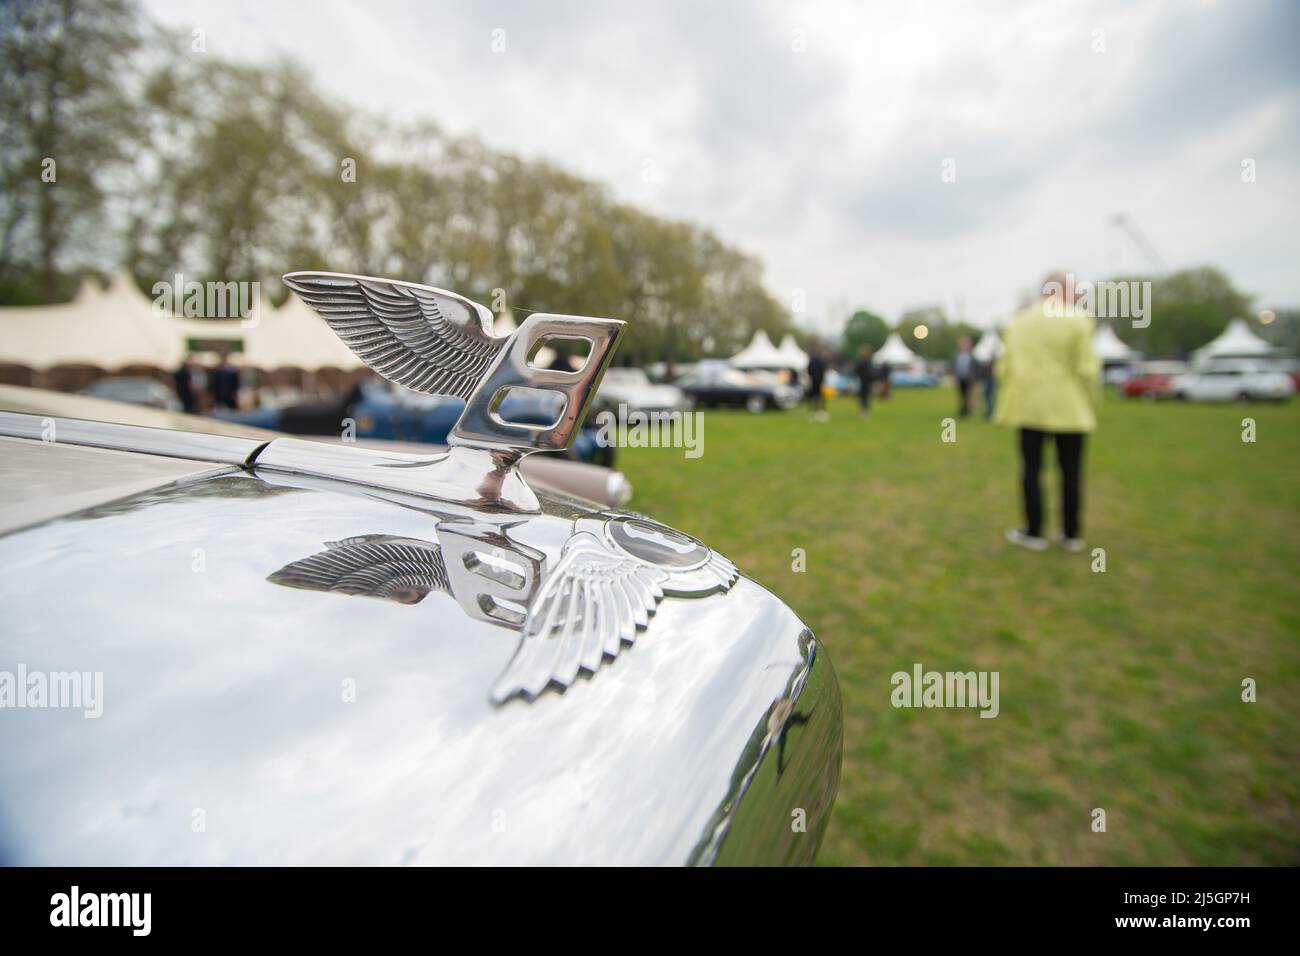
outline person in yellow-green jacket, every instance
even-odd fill
[[[997,364],[998,392],[994,420],[999,424],[1017,429],[1025,526],[1007,530],[1007,541],[1039,552],[1049,546],[1044,536],[1040,476],[1043,448],[1049,437],[1053,439],[1061,472],[1062,527],[1056,541],[1068,551],[1083,551],[1084,543],[1081,536],[1082,470],[1086,435],[1095,430],[1101,393],[1100,364],[1092,348],[1093,319],[1075,306],[1074,277],[1055,272],[1045,280],[1041,299],[1012,317],[1003,334],[1004,351]]]

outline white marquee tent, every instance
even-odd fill
[[[873,361],[877,364],[886,364],[892,367],[911,367],[921,364],[921,359],[904,344],[898,332],[891,332],[883,345],[873,356]]]
[[[802,372],[808,368],[809,356],[797,344],[793,336],[787,333],[783,338],[777,352],[782,358],[782,367]]]
[[[972,354],[976,361],[986,365],[996,361],[1002,354],[1004,350],[1003,344],[996,330],[988,329],[981,337],[972,350]]]
[[[1123,342],[1109,325],[1102,324],[1098,326],[1094,334],[1093,343],[1093,349],[1096,356],[1103,362],[1121,362],[1135,359],[1139,357],[1140,353]]]
[[[756,331],[750,343],[729,360],[733,367],[744,369],[777,369],[786,367],[783,355],[772,343],[766,332],[760,329]]]
[[[240,329],[240,323],[234,323],[244,339],[243,364],[268,370],[286,366],[314,371],[324,368],[356,369],[362,365],[359,359],[329,328],[323,319],[295,294],[291,294],[279,309],[264,308],[255,325]]]
[[[135,364],[156,365],[161,356],[170,361],[179,356],[180,344],[172,342],[175,337],[151,311],[152,302],[138,290],[128,275],[116,274],[107,289],[101,289],[91,280],[84,281],[72,302],[40,306],[0,307],[0,361],[42,369],[58,365],[86,364],[109,369]]]
[[[1217,358],[1246,358],[1275,356],[1281,351],[1253,332],[1243,318],[1233,318],[1222,333],[1206,345],[1194,351],[1193,356],[1197,362]]]
[[[287,365],[313,371],[328,367],[351,370],[363,364],[334,334],[323,320],[294,294],[278,310],[262,304],[249,319],[206,319],[156,314],[153,300],[140,292],[128,274],[118,272],[104,290],[88,279],[71,302],[45,306],[0,307],[0,361],[40,369],[73,364],[90,364],[110,371],[129,365],[146,365],[164,369],[176,368],[192,343],[228,343],[240,353],[243,364],[269,370]]]

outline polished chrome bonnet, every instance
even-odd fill
[[[781,863],[811,861],[827,820],[839,775],[840,703],[826,652],[788,607],[689,538],[643,518],[542,494],[538,514],[519,515],[252,464],[251,470],[169,484],[0,537],[0,602],[6,609],[0,670],[102,674],[102,713],[91,720],[76,710],[14,709],[0,715],[0,861],[9,863],[118,864],[324,863]],[[562,595],[563,568],[591,548],[622,549],[666,566],[654,612],[630,646],[589,674],[579,653],[576,680],[531,694],[553,665],[514,667],[527,643],[526,621],[540,594]],[[55,467],[64,447],[33,442]]]

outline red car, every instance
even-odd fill
[[[1143,363],[1134,368],[1134,374],[1120,386],[1120,394],[1127,398],[1140,398],[1155,399],[1176,397],[1173,383],[1176,376],[1188,371],[1187,363],[1175,361],[1156,361]]]

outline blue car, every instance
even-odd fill
[[[340,436],[346,418],[355,422],[355,437],[360,438],[446,445],[449,433],[465,408],[462,399],[428,395],[392,388],[383,383],[368,381],[357,385],[346,395],[337,399],[263,408],[245,412],[217,412],[221,419],[292,434]],[[500,408],[501,417],[509,421],[546,426],[557,420],[563,399],[559,396],[515,393],[507,394]],[[598,443],[596,428],[582,427],[567,455],[577,460],[610,467],[614,465],[615,449]]]
[[[890,376],[891,387],[898,388],[916,387],[923,388],[932,388],[939,385],[939,377],[926,373],[922,373],[899,369],[891,371]]]

